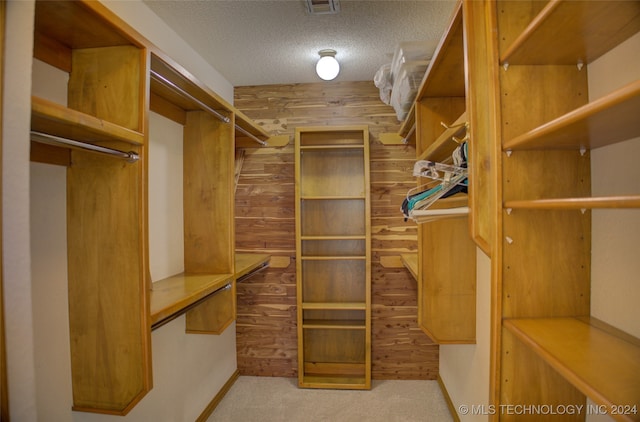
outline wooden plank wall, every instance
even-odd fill
[[[417,326],[417,284],[405,268],[383,268],[380,263],[380,256],[396,256],[401,252],[417,251],[417,226],[411,222],[405,222],[399,209],[408,189],[415,186],[415,179],[411,174],[415,160],[415,148],[411,146],[384,146],[379,141],[379,133],[399,131],[399,123],[392,108],[379,100],[379,93],[372,82],[335,82],[327,83],[235,87],[235,106],[273,134],[290,134],[290,144],[280,149],[246,149],[236,192],[236,248],[241,252],[257,251],[290,258],[290,265],[285,268],[271,268],[238,285],[237,345],[239,372],[244,375],[297,377],[296,365],[297,353],[296,324],[294,178],[294,134],[296,126],[365,124],[369,126],[371,139],[372,259],[372,378],[377,379],[435,379],[438,372],[438,348]]]

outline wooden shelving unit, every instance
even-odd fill
[[[367,127],[355,126],[351,127],[320,127],[298,128],[296,134],[296,231],[298,334],[298,378],[300,387],[317,388],[369,389],[371,382],[371,273],[369,179],[369,140]]]
[[[144,40],[122,21],[97,2],[69,1],[52,2],[37,1],[35,7],[35,28],[34,57],[68,74],[68,104],[57,104],[32,96],[32,131],[98,146],[136,152],[142,159],[132,163],[62,145],[52,146],[32,142],[32,153],[38,160],[67,166],[68,272],[70,351],[74,410],[125,415],[151,388],[151,343],[145,254],[146,216],[144,209],[146,162],[146,81],[144,76],[147,68]]]
[[[466,207],[469,202],[466,194],[459,194],[449,198],[442,199],[431,205],[425,216],[414,218],[418,225],[418,243],[417,266],[412,272],[418,281],[418,323],[424,332],[437,343],[475,343],[475,245],[469,234],[469,219],[467,213],[453,213],[453,208]],[[407,136],[411,127],[415,127],[416,152],[417,160],[444,161],[450,158],[459,141],[470,133],[466,102],[465,83],[464,28],[461,1],[456,7],[447,30],[435,52],[418,91],[415,103],[400,130],[400,136]],[[417,186],[423,185],[428,179],[418,178]],[[448,208],[452,212],[442,212]]]
[[[150,78],[151,82],[151,110],[184,125],[183,140],[183,155],[184,273],[152,283],[151,299],[158,312],[154,317],[158,323],[174,314],[186,313],[186,331],[190,333],[220,334],[235,318],[235,242],[233,226],[234,206],[235,133],[233,109],[224,101],[204,87],[191,75],[160,52],[154,50],[151,54]],[[200,192],[211,192],[206,197]]]
[[[640,405],[640,341],[590,317],[592,209],[640,209],[639,191],[624,195],[591,195],[591,150],[640,136],[638,113],[640,106],[640,79],[589,102],[587,65],[640,30],[640,9],[638,2],[556,1],[551,2],[519,1],[499,1],[491,6],[490,13],[497,21],[497,41],[500,52],[495,64],[500,66],[498,85],[501,100],[502,212],[498,222],[502,236],[496,247],[497,272],[493,277],[497,292],[493,335],[494,369],[491,394],[496,404],[541,404],[585,405],[587,397],[606,407],[608,415],[618,420],[639,420],[638,411],[615,415],[613,410]],[[514,416],[496,414],[495,419],[508,420]]]
[[[248,146],[277,146],[288,140],[271,136],[150,43],[98,1],[35,1],[34,57],[68,74],[66,105],[32,95],[31,160],[67,167],[67,196],[69,320],[73,400],[73,410],[121,415],[127,414],[152,387],[151,331],[179,315],[186,314],[186,331],[190,333],[220,334],[235,318],[235,280],[267,265],[268,255],[234,256],[234,163],[236,143]],[[148,278],[148,187],[149,109],[184,125],[184,272],[154,283]]]

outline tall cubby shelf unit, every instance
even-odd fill
[[[300,387],[313,388],[367,389],[371,387],[371,284],[369,142],[369,135],[367,126],[353,126],[335,127],[297,127],[295,137],[297,299],[298,349],[298,378]]]
[[[617,420],[639,420],[640,408],[640,341],[590,316],[591,309],[592,215],[600,209],[636,209],[640,207],[640,191],[623,195],[593,195],[591,185],[591,151],[640,136],[640,78],[598,99],[588,100],[588,64],[640,31],[640,1],[500,1],[489,3],[491,16],[497,23],[501,134],[499,138],[502,170],[500,211],[494,270],[495,295],[494,303],[492,400],[502,405],[584,405],[587,396]],[[523,419],[518,415],[499,412],[494,417],[502,420]],[[586,416],[583,412],[574,419],[581,420]]]

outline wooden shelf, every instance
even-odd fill
[[[150,298],[150,304],[151,322],[153,329],[167,319],[172,318],[186,312],[190,307],[211,294],[233,282],[234,274],[186,274],[182,273],[153,283]]]
[[[303,328],[308,329],[351,329],[362,330],[366,329],[365,321],[361,320],[343,320],[309,319],[305,319],[303,324]]]
[[[340,303],[336,302],[325,303],[317,302],[302,302],[302,309],[307,310],[366,310],[366,303],[362,302],[344,302]]]
[[[304,262],[304,260],[311,261],[325,261],[348,260],[367,260],[366,256],[351,256],[347,255],[345,256],[302,256],[301,258]]]
[[[141,47],[139,34],[110,11],[100,4],[95,2],[61,1],[52,2],[46,1],[39,1],[35,11],[35,24],[36,30],[35,37],[40,39],[47,38],[51,50],[57,49],[61,51],[65,50],[85,48],[93,48],[131,44]],[[34,57],[39,58],[41,42],[35,42]]]
[[[338,146],[343,145],[348,148],[359,145],[364,145],[365,141],[362,135],[362,126],[343,126],[339,127],[331,126],[312,126],[305,127],[303,132],[300,132],[299,143],[299,148],[307,148],[313,146]]]
[[[399,135],[404,138],[415,139],[416,135],[415,129],[416,121],[416,103],[425,98],[436,97],[465,97],[464,52],[462,16],[461,10],[462,2],[458,2],[449,25],[445,31],[445,35],[436,49],[427,69],[417,93],[416,98],[399,130]]]
[[[366,235],[357,235],[349,236],[345,235],[327,236],[322,236],[307,235],[299,237],[302,240],[366,240]]]
[[[410,254],[401,254],[400,256],[402,262],[416,280],[418,279],[418,253],[412,253]]]
[[[240,253],[235,253],[235,276],[236,280],[245,279],[257,272],[269,266],[269,261],[272,255],[266,254]]]
[[[505,327],[566,379],[570,383],[598,404],[606,406],[610,410],[612,406],[637,405],[640,401],[640,340],[625,334],[595,319],[567,318],[539,318],[535,319],[506,319],[503,323]],[[631,415],[618,417],[617,420],[637,420],[638,413]]]
[[[503,144],[503,150],[550,149],[593,149],[640,136],[640,120],[637,115],[640,108],[640,79],[606,96],[591,102],[556,119],[508,141]]]
[[[300,151],[316,151],[337,150],[361,150],[365,147],[361,144],[337,144],[335,145],[316,145],[300,146]]]
[[[310,196],[305,196],[301,195],[300,198],[302,200],[363,200],[367,197],[360,195],[328,195],[316,196],[318,195]]]
[[[580,62],[588,64],[640,30],[640,16],[636,2],[624,1],[598,2],[588,1],[553,1],[548,3],[503,53],[500,58],[500,63],[536,65],[574,65]]]
[[[370,389],[368,388],[365,377],[348,377],[335,375],[337,376],[304,376],[301,382],[301,387],[320,388],[343,389]]]
[[[445,128],[444,132],[427,148],[417,157],[417,160],[422,160],[441,161],[445,158],[450,157],[452,152],[457,145],[453,138],[459,139],[464,137],[468,129],[468,119],[465,111],[455,122],[451,123],[449,128]]]
[[[571,198],[545,199],[535,200],[520,200],[506,201],[504,207],[506,209],[512,208],[517,209],[589,209],[612,208],[640,208],[640,195],[628,195],[630,196]]]
[[[446,35],[441,41],[434,53],[417,94],[417,99],[433,97],[465,97],[464,51],[462,15],[461,10],[462,2],[458,2],[449,26],[445,31]]]
[[[32,95],[31,106],[32,110],[31,129],[35,131],[92,144],[98,144],[102,142],[120,141],[135,145],[144,145],[144,134],[72,109]]]

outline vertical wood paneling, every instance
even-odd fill
[[[404,221],[399,208],[408,189],[416,185],[412,173],[416,149],[412,146],[384,146],[378,141],[381,133],[398,131],[400,125],[392,108],[383,104],[372,82],[336,82],[326,83],[235,87],[235,106],[271,133],[291,136],[290,145],[279,149],[246,149],[236,193],[236,247],[238,251],[258,251],[292,258],[289,268],[270,268],[238,285],[237,332],[238,367],[241,375],[296,376],[297,343],[296,337],[294,175],[294,158],[293,137],[296,126],[351,125],[368,124],[371,138],[372,274],[372,378],[377,379],[435,379],[438,371],[438,347],[417,327],[417,284],[408,271],[402,268],[387,269],[380,265],[380,257],[417,251],[417,229],[414,223]]]

